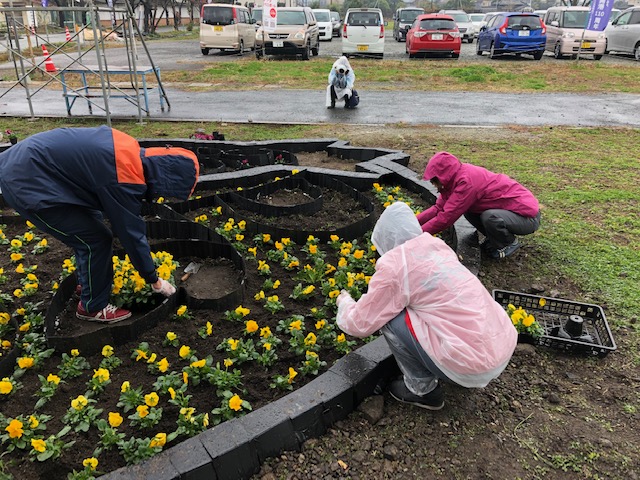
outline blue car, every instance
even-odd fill
[[[491,59],[503,54],[532,54],[535,60],[540,60],[544,52],[546,40],[546,28],[540,17],[534,13],[508,12],[506,13],[499,13],[492,17],[487,24],[480,29],[477,44],[477,54],[482,55],[484,51],[488,51]]]

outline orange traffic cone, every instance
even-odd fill
[[[71,41],[70,31],[69,31],[68,27],[65,26],[65,39],[67,42]]]
[[[43,54],[45,57],[45,68],[46,72],[51,72],[49,73],[57,72],[57,70],[51,58],[45,45],[43,44],[42,46]]]

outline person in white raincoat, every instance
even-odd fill
[[[326,104],[327,108],[335,108],[335,104],[336,100],[345,100],[345,108],[347,108],[348,100],[351,96],[355,80],[355,75],[348,60],[345,56],[341,56],[334,63],[328,77],[328,83],[326,95]]]
[[[344,289],[337,298],[337,325],[347,334],[363,339],[381,329],[403,375],[403,379],[392,381],[389,392],[397,400],[431,410],[438,410],[444,406],[444,394],[438,379],[448,380],[467,388],[481,388],[500,375],[510,360],[517,343],[517,332],[507,314],[475,276],[460,263],[455,252],[441,240],[423,232],[415,215],[405,203],[396,202],[385,209],[374,228],[371,240],[381,256],[376,263],[376,271],[370,280],[367,292],[356,302]]]

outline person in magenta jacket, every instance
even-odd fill
[[[182,148],[166,147],[142,148],[136,139],[118,130],[103,126],[94,128],[61,128],[35,134],[0,154],[0,186],[4,200],[24,218],[70,247],[74,250],[79,282],[81,289],[76,315],[80,319],[110,324],[128,318],[132,313],[109,303],[113,280],[112,250],[113,236],[117,236],[133,265],[155,292],[168,296],[175,294],[175,286],[158,277],[146,236],[146,225],[141,215],[142,202],[162,196],[186,200],[194,190],[199,176],[199,163],[195,153]],[[110,222],[106,225],[103,216]]]
[[[527,235],[536,231],[540,224],[540,209],[538,201],[528,189],[506,175],[493,173],[482,167],[460,162],[455,156],[447,152],[439,152],[430,159],[424,172],[423,179],[431,181],[440,193],[435,205],[417,215],[423,231],[433,234],[438,233],[451,226],[463,215],[485,238],[482,246],[492,258],[504,258],[514,253],[521,245],[515,235]]]
[[[381,329],[404,377],[391,383],[389,392],[397,400],[433,410],[441,409],[444,404],[443,389],[438,379],[447,379],[466,388],[484,387],[493,379],[499,376],[509,362],[517,343],[517,332],[505,310],[499,305],[476,277],[460,263],[455,252],[441,240],[427,233],[423,233],[414,213],[405,203],[397,202],[386,208],[376,224],[372,234],[372,242],[381,256],[376,263],[376,270],[369,283],[368,290],[357,302],[344,289],[337,298],[337,324],[343,332],[362,339]]]

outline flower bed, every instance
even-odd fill
[[[182,282],[180,277],[187,262],[214,257],[182,250],[171,256],[170,262],[181,261],[168,275],[181,288],[156,318],[137,331],[135,340],[84,347],[67,343],[45,345],[42,316],[31,312],[17,294],[3,305],[9,319],[2,339],[13,339],[0,361],[9,357],[11,371],[1,385],[0,441],[6,453],[1,465],[16,478],[62,478],[75,470],[75,478],[86,478],[140,461],[220,423],[266,405],[307,384],[346,353],[363,344],[341,334],[334,324],[335,298],[343,287],[357,299],[364,291],[375,264],[375,252],[365,231],[353,238],[336,235],[337,228],[322,230],[322,239],[308,233],[310,219],[299,219],[296,240],[266,231],[277,226],[257,222],[252,232],[249,220],[224,214],[227,207],[216,200],[212,204],[181,212],[195,215],[191,220],[207,215],[208,225],[191,222],[155,207],[149,213],[149,233],[169,231],[203,241],[222,236],[230,242],[242,257],[246,268],[242,301],[224,310],[197,303],[189,303],[188,281],[206,276],[206,268]],[[352,213],[356,223],[381,211],[385,202],[400,198],[423,203],[422,197],[395,185],[376,185],[369,178],[367,190],[353,193],[353,199],[365,195],[369,200],[358,199]],[[42,297],[48,304],[54,284],[73,270],[68,250],[49,239],[65,255],[47,262],[52,288]],[[69,305],[75,305],[73,276],[68,278],[57,295]],[[12,272],[12,279],[2,288],[12,292],[27,278],[25,273]],[[238,177],[238,184],[275,180],[274,173],[249,178]],[[172,249],[151,236],[152,251]],[[8,238],[24,234],[24,227],[17,223]],[[214,268],[204,283],[216,283]],[[5,271],[16,264],[11,259],[4,261]],[[363,179],[354,177],[354,183],[364,184]],[[20,331],[29,318],[29,329]],[[61,349],[54,354],[51,345]]]

